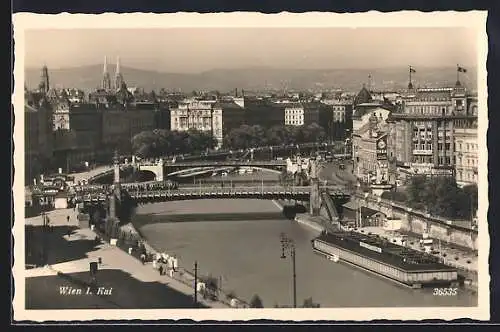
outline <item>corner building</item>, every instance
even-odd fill
[[[470,101],[465,89],[459,83],[453,88],[431,88],[411,89],[402,95],[402,112],[392,113],[390,117],[392,150],[398,167],[411,168],[411,174],[455,174],[457,134],[462,135],[456,130],[456,126],[467,126],[473,116],[468,112]]]

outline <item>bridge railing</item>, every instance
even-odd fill
[[[131,194],[141,194],[148,195],[156,193],[170,193],[174,194],[199,193],[228,193],[261,192],[295,192],[293,193],[302,192],[306,193],[310,192],[310,187],[303,186],[297,187],[271,186],[234,187],[214,187],[200,186],[198,187],[184,187],[176,189],[145,190],[126,190]]]
[[[273,161],[190,161],[185,161],[177,162],[165,161],[163,165],[174,166],[286,166],[286,161],[271,160]],[[139,165],[144,165],[143,163]]]

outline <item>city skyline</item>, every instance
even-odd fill
[[[402,66],[441,67],[459,65],[477,67],[477,40],[474,29],[461,28],[249,28],[171,28],[167,29],[95,29],[26,30],[25,68],[38,68],[45,64],[52,69],[68,68],[101,64],[106,55],[109,65],[114,65],[118,56],[126,67],[161,72],[184,73],[198,73],[218,69],[262,68],[291,69],[354,69],[385,68]],[[54,47],[65,44],[64,48]],[[165,31],[174,32],[168,35]],[[326,42],[333,39],[333,43]]]

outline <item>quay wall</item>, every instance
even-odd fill
[[[393,217],[402,221],[401,230],[404,231],[421,235],[427,230],[431,238],[473,250],[478,250],[478,238],[477,230],[474,230],[454,224],[453,220],[447,220],[443,218],[432,216],[420,211],[417,211],[397,203],[382,199],[369,194],[352,196],[358,205],[379,211],[389,217]]]

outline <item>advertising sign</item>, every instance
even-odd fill
[[[377,142],[376,148],[377,160],[387,160],[387,144],[386,137],[388,136],[382,136]]]

